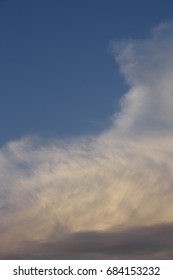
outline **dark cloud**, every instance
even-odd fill
[[[1,254],[1,259],[173,259],[173,224],[159,224],[161,225],[156,225],[144,227],[137,227],[124,230],[110,231],[93,231],[79,232],[67,235],[63,238],[52,242],[30,242],[21,244],[21,247],[17,250],[9,254]]]

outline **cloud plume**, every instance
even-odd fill
[[[153,30],[148,38],[142,41],[132,40],[123,43],[111,42],[113,54],[120,65],[120,70],[129,86],[129,90],[121,100],[122,107],[121,111],[113,116],[111,125],[99,135],[68,139],[64,141],[57,140],[44,142],[44,139],[29,137],[8,143],[0,149],[0,258],[6,258],[10,256],[16,258],[41,258],[76,258],[76,256],[83,258],[111,258],[113,249],[113,255],[118,258],[129,257],[130,247],[134,247],[132,258],[167,258],[172,258],[173,254],[172,247],[169,251],[165,240],[154,241],[156,230],[161,231],[172,240],[172,235],[168,235],[173,221],[173,185],[173,144],[172,140],[173,130],[173,22],[162,24]],[[133,239],[137,234],[141,243],[154,244],[151,253],[148,248],[147,255],[141,245]],[[55,254],[54,249],[46,256],[45,251],[47,247],[51,248],[56,244],[60,255]],[[85,235],[90,249],[88,254],[83,239]],[[73,246],[74,255],[68,254],[68,246]],[[106,245],[98,243],[104,236],[106,240]],[[27,243],[37,247],[33,251],[28,248]],[[64,244],[64,250],[60,249],[60,244]],[[83,247],[83,253],[79,252]]]

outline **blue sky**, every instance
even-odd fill
[[[4,0],[0,2],[0,97],[0,213],[0,259],[159,259],[173,259],[173,254],[173,141],[173,32],[172,1],[100,1]]]
[[[125,93],[127,88],[115,62],[109,50],[110,40],[119,40],[131,38],[143,38],[148,34],[148,30],[162,21],[171,19],[172,13],[172,1],[99,1],[79,1],[31,0],[27,1],[19,0],[5,0],[0,2],[0,32],[1,36],[0,53],[0,74],[1,78],[0,89],[1,102],[0,117],[0,144],[31,134],[42,134],[47,137],[59,137],[80,135],[86,133],[97,132],[108,126],[110,118],[114,112],[119,110],[119,100],[121,95]]]

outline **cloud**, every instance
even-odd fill
[[[119,126],[120,131],[124,130],[128,132],[135,129],[135,133],[141,133],[145,135],[147,133],[160,134],[161,130],[166,134],[172,132],[172,119],[173,97],[172,81],[173,63],[172,49],[173,41],[173,24],[172,23],[162,23],[151,31],[149,38],[142,41],[134,40],[130,40],[129,42],[116,45],[112,42],[112,50],[116,59],[120,65],[120,69],[130,87],[129,92],[124,97],[122,101],[122,110],[118,118],[115,118],[115,123]]]
[[[102,246],[96,239],[101,240],[105,238],[107,243],[115,248],[113,255],[119,257],[130,256],[128,251],[133,250],[133,256],[140,258],[148,256],[159,258],[161,253],[164,258],[172,256],[172,247],[164,253],[164,247],[167,243],[158,238],[152,251],[143,252],[143,244],[151,244],[156,233],[156,229],[164,231],[165,237],[170,231],[173,214],[173,185],[173,146],[172,142],[173,120],[173,96],[172,92],[173,84],[172,80],[173,70],[173,22],[159,25],[152,31],[150,37],[142,41],[131,41],[117,45],[112,43],[113,53],[120,65],[120,69],[129,85],[129,90],[122,99],[122,110],[112,117],[112,123],[109,128],[98,135],[70,139],[49,141],[37,138],[29,137],[8,143],[0,149],[0,259],[9,256],[21,256],[26,259],[30,253],[31,258],[37,254],[38,258],[54,258],[54,251],[52,245],[62,246],[58,258],[75,258],[75,254],[81,254],[81,258],[94,257],[98,258],[102,255],[109,259],[112,255],[110,245]],[[74,246],[74,256],[70,255],[67,246]],[[90,252],[86,252],[85,244],[83,240],[85,236]],[[26,243],[36,246],[35,251],[30,250]],[[91,250],[95,241],[97,246],[93,254]],[[141,244],[134,240],[137,233]],[[129,241],[123,245],[125,238]],[[49,254],[45,255],[45,247]],[[67,256],[63,255],[66,249]],[[114,237],[119,241],[114,242]]]
[[[124,230],[115,231],[95,231],[77,232],[68,234],[56,241],[38,242],[26,242],[16,251],[3,255],[4,259],[173,259],[173,224],[162,224],[145,227],[136,227]]]

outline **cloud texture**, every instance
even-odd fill
[[[112,51],[129,86],[129,90],[122,99],[122,110],[113,116],[110,127],[97,136],[82,137],[75,139],[45,141],[41,139],[29,137],[13,142],[7,143],[0,151],[0,258],[68,258],[135,258],[173,258],[173,248],[167,246],[168,236],[172,245],[173,236],[171,235],[173,219],[173,137],[173,22],[162,24],[153,30],[148,38],[142,41],[132,40],[122,43],[112,42]],[[157,231],[163,236],[156,240]]]

